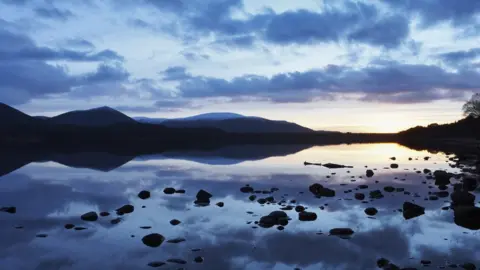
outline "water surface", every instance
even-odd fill
[[[402,267],[423,267],[420,260],[429,260],[431,267],[478,262],[480,257],[480,233],[454,225],[452,211],[440,209],[450,204],[448,196],[435,201],[425,200],[429,192],[439,191],[422,171],[426,168],[433,170],[442,169],[456,173],[460,170],[449,167],[447,155],[414,151],[395,144],[365,144],[315,147],[270,146],[267,150],[256,147],[230,148],[210,153],[196,151],[184,152],[173,152],[134,158],[117,157],[100,153],[87,153],[62,156],[62,162],[73,167],[50,161],[31,163],[0,178],[0,206],[17,206],[17,214],[0,213],[0,269],[12,270],[31,269],[153,269],[147,263],[172,259],[183,259],[186,265],[169,262],[157,269],[276,269],[377,269],[376,260],[385,258]],[[259,198],[273,196],[277,202],[284,200],[284,205],[301,205],[318,215],[317,220],[309,222],[299,221],[296,210],[286,211],[292,221],[283,229],[258,227],[254,222],[283,206],[276,203],[262,205],[249,199],[250,194],[241,193],[239,189],[247,184],[260,191],[279,190],[269,194],[254,194]],[[156,249],[142,244],[142,237],[151,233],[160,233],[167,239],[184,238],[184,243],[165,243]],[[406,221],[399,210],[405,201],[414,202],[426,208],[425,215]],[[307,188],[314,183],[319,183],[336,191],[336,196],[331,198],[316,198]],[[194,206],[195,196],[201,188],[213,194],[209,207]],[[81,221],[80,216],[89,211],[108,211],[111,215],[94,222]],[[114,210],[125,204],[135,205],[135,212],[122,216],[119,224],[111,224],[111,220],[117,218]],[[329,235],[329,230],[338,227],[352,228],[355,232],[349,240]],[[333,170],[317,166],[304,166],[303,161],[324,163],[329,162],[349,165],[354,167]],[[381,189],[385,198],[372,201],[368,200],[368,191]],[[167,187],[186,190],[185,194],[166,195],[163,191]],[[369,218],[364,212],[366,207],[377,207],[378,215]],[[136,196],[142,190],[149,190],[152,195],[150,199],[142,200]],[[354,199],[355,192],[364,192],[367,196],[366,203]],[[87,228],[81,231],[64,229],[66,223]],[[387,185],[407,191],[389,193],[382,190]],[[365,175],[366,169],[374,169],[375,175],[369,179]],[[174,218],[182,223],[174,227],[169,223]],[[204,263],[193,262],[195,257],[204,257]],[[369,185],[367,190],[355,190],[362,184]],[[399,163],[399,169],[390,169],[390,163]],[[249,156],[253,148],[259,153]],[[217,202],[224,202],[224,207],[216,206]],[[46,233],[46,238],[36,237]],[[148,225],[151,229],[140,229]]]

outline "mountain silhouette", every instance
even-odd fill
[[[212,113],[207,113],[181,118],[170,118],[172,119],[164,118],[158,118],[138,117],[134,117],[135,120],[142,123],[159,124],[160,124],[165,121],[171,121],[173,120],[178,121],[182,121],[205,120],[221,120],[230,119],[243,118],[247,117],[239,114],[226,112],[214,112]]]
[[[106,126],[116,124],[135,123],[136,121],[124,114],[116,110],[109,107],[101,107],[87,110],[80,110],[68,112],[51,118],[48,121],[55,124],[63,124],[83,126]]]
[[[244,117],[242,118],[235,118],[219,120],[164,120],[161,124],[167,127],[176,128],[217,128],[226,132],[245,133],[297,133],[314,132],[312,130],[297,124],[285,121],[277,121],[254,117]]]
[[[37,119],[34,118],[18,110],[3,103],[0,103],[0,122],[3,126],[22,125],[26,125],[35,123]]]

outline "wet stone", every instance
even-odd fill
[[[295,207],[295,211],[297,212],[301,212],[305,211],[305,207],[304,207],[300,205],[299,205]]]
[[[97,213],[92,211],[93,212],[90,212],[86,213],[81,216],[81,219],[85,221],[89,221],[92,222],[98,220],[98,216]]]
[[[139,192],[138,196],[139,198],[144,200],[150,198],[151,195],[149,191],[143,190]]]
[[[167,262],[179,264],[185,264],[188,262],[184,261],[186,260],[175,258],[171,259],[168,259]]]
[[[406,220],[420,216],[424,214],[425,214],[425,208],[410,202],[405,202],[403,205],[403,215]]]
[[[108,212],[100,212],[100,214],[98,214],[102,217],[105,217],[110,215],[110,213]]]
[[[120,218],[116,218],[112,220],[109,222],[112,224],[117,224],[121,222],[123,220]]]
[[[339,236],[350,236],[354,234],[354,231],[352,229],[348,228],[335,228],[330,230],[330,235]]]
[[[163,190],[164,194],[168,194],[169,195],[174,194],[176,190],[175,189],[171,187],[168,187]]]
[[[172,243],[175,244],[179,243],[184,242],[187,240],[183,238],[175,238],[173,239],[167,240],[168,243]]]
[[[117,209],[116,210],[116,211],[118,215],[129,214],[133,212],[134,210],[134,206],[129,204],[128,204],[126,205],[125,205]]]
[[[180,194],[184,194],[187,192],[183,189],[179,189],[174,191],[176,192],[174,193]]]
[[[364,211],[367,215],[372,216],[376,215],[378,212],[379,211],[375,208],[371,207],[364,210]]]
[[[360,200],[364,200],[365,199],[365,195],[362,193],[355,193],[355,199]]]
[[[175,226],[180,224],[182,222],[176,219],[172,219],[170,222],[171,225]]]
[[[151,262],[147,264],[149,266],[155,268],[162,267],[160,266],[166,265],[166,263],[161,261],[154,261],[156,262]]]
[[[395,188],[391,186],[386,186],[385,188],[384,186],[384,191],[389,192],[394,192],[395,190]]]
[[[245,187],[240,188],[240,191],[243,193],[250,193],[254,192],[254,189],[253,188],[249,186],[245,186]]]
[[[366,172],[366,176],[369,177],[373,177],[374,173],[373,170],[367,170]]]
[[[318,218],[317,217],[316,213],[312,212],[308,212],[304,211],[299,213],[299,220],[302,221],[314,221]]]
[[[145,236],[142,238],[142,242],[147,246],[152,247],[158,247],[163,243],[165,239],[161,234],[154,233]]]
[[[198,256],[194,258],[194,262],[199,263],[203,263],[204,262],[204,258],[200,256]]]
[[[255,201],[257,197],[255,196],[257,195],[250,195],[249,198],[250,201]]]
[[[373,190],[375,191],[371,191],[369,194],[371,199],[380,199],[384,197],[381,191],[379,190]]]
[[[10,213],[11,214],[15,214],[16,212],[16,207],[1,207],[0,210],[0,212]]]
[[[219,207],[224,207],[224,203],[222,202],[218,202],[216,205]]]
[[[72,229],[76,226],[73,224],[65,224],[64,227],[66,229]]]

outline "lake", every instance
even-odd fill
[[[444,170],[459,174],[460,169],[451,167],[447,155],[415,151],[396,144],[356,144],[317,147],[299,146],[244,146],[221,149],[210,153],[197,151],[172,152],[140,157],[117,157],[103,153],[64,154],[44,161],[31,163],[0,177],[0,207],[16,206],[16,214],[0,212],[0,270],[101,269],[164,269],[204,269],[213,270],[246,269],[378,269],[377,263],[382,257],[401,268],[450,267],[480,262],[480,233],[454,224],[453,210],[441,208],[450,205],[450,198],[430,196],[440,190],[423,170]],[[255,222],[272,212],[289,205],[295,207],[300,205],[318,216],[315,221],[300,221],[296,209],[285,210],[289,218],[288,225],[264,228]],[[406,201],[415,203],[425,208],[425,214],[406,220],[400,210]],[[335,196],[317,198],[308,188],[315,182],[335,191]],[[166,240],[158,247],[148,247],[141,238],[152,233],[161,234]],[[197,192],[202,189],[212,194],[210,205],[195,205]],[[329,169],[321,166],[304,166],[304,161],[348,165],[354,168]],[[110,216],[100,216],[92,223],[79,218],[89,211],[109,212]],[[329,235],[332,228],[351,228],[354,232],[350,237]],[[134,205],[134,212],[117,215],[115,210],[126,204]],[[380,199],[369,199],[369,192],[380,189],[384,197]],[[164,194],[164,188],[184,189],[185,193]],[[150,191],[151,197],[144,200],[137,196],[141,190]],[[379,212],[371,217],[363,211],[370,206]],[[239,190],[248,185],[258,192],[244,193]],[[268,197],[275,202],[262,204],[256,200]],[[365,193],[365,200],[355,200],[355,193]],[[365,176],[367,168],[375,171],[372,177]],[[78,229],[66,229],[64,224],[73,224]],[[388,185],[395,188],[389,192],[384,190]],[[180,221],[178,225],[170,224],[173,219]],[[389,168],[392,163],[398,164],[399,168]],[[454,187],[448,186],[447,191],[452,192]]]

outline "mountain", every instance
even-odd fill
[[[219,120],[208,120],[210,119],[202,120],[183,120],[185,119],[177,120],[166,120],[162,122],[162,125],[173,128],[217,128],[227,132],[244,133],[290,133],[313,132],[312,130],[297,124],[285,121],[277,121],[254,117],[244,117],[242,118],[235,118]]]
[[[50,118],[49,122],[56,124],[65,124],[83,126],[105,126],[122,123],[135,123],[136,121],[124,114],[116,110],[109,107],[102,107],[86,110],[81,110],[68,112],[54,117]]]
[[[399,135],[403,138],[475,138],[480,139],[480,118],[476,118],[471,116],[465,118],[455,122],[446,124],[431,124],[425,127],[419,126],[400,132]]]
[[[183,121],[206,120],[221,120],[230,119],[243,118],[247,117],[239,114],[226,112],[215,112],[213,113],[206,113],[192,116],[183,118],[175,118],[171,119],[165,118],[157,118],[139,117],[135,117],[134,119],[139,122],[143,123],[156,124],[160,124],[167,120],[171,121],[175,120],[176,121]]]
[[[3,103],[0,103],[0,122],[2,126],[23,125],[31,124],[37,121],[36,120],[36,119],[22,112]]]

